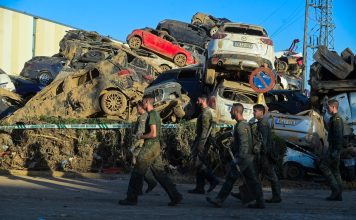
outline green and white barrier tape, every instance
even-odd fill
[[[5,126],[0,126],[0,130],[9,130],[18,129],[22,130],[27,129],[114,129],[131,128],[131,124],[108,124],[103,123],[99,124],[28,124],[30,125],[24,124],[20,124]],[[162,124],[162,128],[167,129],[176,128],[180,125],[178,124]],[[218,124],[214,127],[220,128],[224,128],[233,127],[232,125],[224,124]]]

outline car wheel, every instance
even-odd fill
[[[200,26],[202,23],[202,21],[198,19],[194,21],[193,20],[192,25]]]
[[[215,81],[216,75],[215,69],[207,69],[205,77],[205,83],[209,85],[213,85]]]
[[[159,66],[162,71],[168,71],[168,70],[172,69],[169,65],[165,64],[162,64]]]
[[[209,32],[210,34],[210,36],[212,36],[217,32],[219,28],[216,26],[215,26],[211,28]]]
[[[284,61],[278,60],[277,63],[276,67],[277,71],[277,72],[281,73],[285,73],[286,72],[288,68],[288,64]]]
[[[112,90],[107,92],[101,97],[100,104],[102,111],[108,115],[116,115],[120,114],[124,112],[127,106],[127,100],[125,96],[125,95],[120,92],[115,90]]]
[[[303,179],[305,175],[305,171],[303,167],[300,164],[296,163],[286,163],[283,168],[283,172],[284,178],[294,180],[298,180]]]
[[[134,36],[130,38],[128,43],[129,43],[130,48],[135,49],[139,49],[141,46],[142,42],[141,38],[137,36]]]
[[[186,65],[187,58],[186,55],[182,54],[177,54],[174,58],[174,62],[177,66],[182,67]]]
[[[39,75],[38,76],[38,80],[40,84],[44,85],[48,85],[52,80],[52,76],[50,72],[46,71],[41,71]]]

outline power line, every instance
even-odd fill
[[[276,9],[271,13],[266,18],[262,20],[263,21],[258,24],[261,25],[265,22],[270,18],[282,8],[284,7],[287,2],[286,0],[285,0],[283,4],[281,4],[281,6]]]
[[[299,18],[299,15],[301,11],[298,12],[299,9],[301,9],[301,7],[297,8],[296,9],[287,19],[289,21],[284,23],[276,29],[272,34],[271,37],[272,37],[279,34],[280,33],[290,25],[295,23]]]

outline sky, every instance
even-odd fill
[[[252,0],[248,1],[244,0],[181,0],[177,1],[165,0],[154,0],[150,1],[138,0],[99,0],[0,0],[0,5],[65,24],[73,27],[90,31],[96,31],[103,35],[109,36],[121,41],[125,41],[127,36],[133,30],[137,28],[148,27],[156,27],[159,21],[166,19],[171,19],[183,21],[189,23],[193,15],[197,12],[201,12],[210,14],[216,17],[224,17],[236,22],[241,22],[262,25],[267,31],[274,42],[275,50],[277,51],[289,48],[292,40],[297,38],[301,40],[297,52],[302,52],[305,0]],[[348,47],[356,54],[356,1],[352,0],[333,0],[334,7],[333,16],[336,27],[334,32],[335,44],[335,50],[339,53],[344,49]],[[316,21],[310,9],[310,27]],[[308,0],[311,1],[320,1],[318,0]]]

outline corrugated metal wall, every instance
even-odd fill
[[[68,30],[74,29],[73,28],[43,19],[33,17],[33,16],[0,7],[0,68],[9,74],[13,74],[18,75],[22,69],[25,62],[32,58],[34,56],[51,56],[59,52],[59,42]]]

